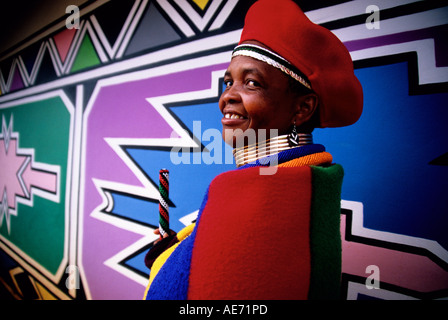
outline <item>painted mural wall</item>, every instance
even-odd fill
[[[0,277],[3,297],[8,295],[18,299],[142,299],[149,274],[143,259],[156,237],[152,232],[158,225],[158,173],[161,168],[170,169],[170,227],[177,231],[194,221],[208,185],[217,174],[235,168],[231,153],[221,140],[218,100],[222,87],[222,78],[240,34],[246,11],[254,1],[238,0],[115,0],[89,2],[79,8],[79,21],[68,14],[0,61]],[[342,299],[439,299],[448,297],[448,150],[448,46],[448,6],[441,1],[385,0],[351,1],[298,1],[311,20],[332,30],[345,44],[350,52],[365,95],[364,114],[354,126],[336,129],[316,129],[313,140],[322,144],[345,169],[341,218],[343,249]]]

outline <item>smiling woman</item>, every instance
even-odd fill
[[[294,125],[299,127],[307,122],[312,116],[316,109],[318,100],[316,94],[311,92],[305,95],[298,94],[290,89],[288,76],[284,73],[263,61],[247,56],[235,53],[241,53],[235,49],[234,56],[225,74],[224,81],[226,88],[219,101],[219,107],[224,116],[222,120],[223,128],[223,136],[227,143],[236,146],[236,140],[240,137],[233,134],[234,130],[240,129],[244,132],[249,129],[254,130],[257,136],[260,129],[271,130],[276,129],[281,136],[288,133]],[[248,48],[263,48],[260,46],[252,46]],[[229,137],[234,139],[229,141]]]
[[[338,299],[341,274],[340,199],[343,171],[340,165],[332,164],[332,157],[322,145],[313,143],[311,134],[314,128],[346,126],[356,122],[362,112],[362,89],[354,74],[352,61],[346,48],[331,32],[311,22],[292,0],[259,0],[248,11],[240,41],[233,54],[224,76],[225,89],[219,101],[219,108],[222,113],[223,139],[234,148],[234,155],[238,169],[220,175],[212,181],[199,212],[196,224],[163,239],[147,253],[146,262],[151,271],[145,299]],[[276,170],[265,171],[268,166]],[[265,132],[270,132],[269,140]]]

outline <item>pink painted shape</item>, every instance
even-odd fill
[[[64,63],[65,60],[68,54],[69,49],[77,30],[75,28],[71,29],[65,29],[53,37],[55,44],[62,62]]]
[[[342,272],[348,274],[367,277],[371,274],[366,274],[366,268],[370,265],[375,265],[379,267],[380,273],[380,287],[382,282],[388,283],[419,292],[431,292],[446,289],[448,289],[448,272],[443,269],[427,257],[419,255],[388,249],[354,242],[346,241],[343,236],[342,243]],[[345,235],[346,231],[346,216],[341,214],[341,234]]]
[[[26,167],[22,175],[23,180],[26,187],[29,193],[31,193],[31,186],[33,186],[43,190],[51,192],[56,193],[57,187],[57,176],[55,173],[35,170],[31,167],[31,161]]]
[[[24,197],[25,196],[24,192],[16,175],[22,165],[26,159],[26,156],[16,155],[17,139],[10,139],[9,144],[8,152],[6,152],[6,147],[3,138],[0,142],[0,196],[3,196],[3,192],[7,189],[7,200],[9,208],[15,209],[16,205],[15,197],[16,195]]]

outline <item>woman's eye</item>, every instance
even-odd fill
[[[224,81],[224,84],[226,88],[230,88],[232,85],[232,81],[228,80]]]
[[[246,82],[248,86],[252,87],[256,87],[260,85],[255,81],[253,80],[249,80]]]

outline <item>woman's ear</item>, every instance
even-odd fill
[[[297,100],[295,114],[293,120],[298,127],[310,120],[312,116],[317,109],[318,103],[318,96],[314,93],[310,93],[305,95],[297,97]]]

